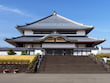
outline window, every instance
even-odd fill
[[[53,31],[33,31],[34,34],[49,34]]]
[[[63,34],[76,34],[76,31],[71,31],[73,30],[67,31],[69,30],[65,31],[57,31],[58,33]]]
[[[73,30],[57,30],[53,31],[55,30],[48,31],[36,30],[34,30],[33,33],[36,34],[49,34],[54,32],[62,34],[76,34],[76,31],[75,30],[71,31]]]

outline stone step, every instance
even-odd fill
[[[44,56],[43,60],[42,61],[39,69],[38,70],[39,73],[85,73],[83,72],[88,73],[86,72],[91,73],[105,73],[106,71],[102,65],[103,64],[98,64],[90,59],[88,56]]]

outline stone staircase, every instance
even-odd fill
[[[91,59],[89,58],[91,57],[85,56],[59,56],[61,55],[57,56],[51,56],[48,55],[44,56],[44,57],[42,61],[39,70],[38,68],[38,73],[107,73],[106,69],[104,68],[102,64],[98,64]]]

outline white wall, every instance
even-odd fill
[[[24,35],[33,35],[44,36],[49,34],[34,34],[32,30],[25,30],[24,33]],[[61,34],[64,35],[69,36],[70,35],[74,35],[72,36],[77,35],[86,35],[86,31],[84,30],[80,30],[75,33],[77,34]]]
[[[33,35],[33,31],[31,30],[25,30],[24,33],[24,35]]]
[[[7,52],[8,51],[0,51],[0,55],[8,55]]]
[[[0,55],[8,55],[7,52],[8,51],[0,51]],[[21,51],[15,51],[16,55],[21,55]]]
[[[91,53],[96,55],[97,54],[99,53],[99,50],[92,50]]]
[[[48,34],[34,34],[32,30],[25,30],[24,33],[24,35],[38,35],[43,36]],[[69,35],[67,36],[72,35],[85,35],[86,33],[86,31],[84,30],[80,30],[75,33],[77,34],[61,34],[64,35]]]
[[[42,55],[44,53],[40,50],[35,50],[35,55],[38,54]]]
[[[83,30],[79,30],[78,32],[77,30],[77,35],[85,35],[87,33]]]
[[[31,50],[30,55],[35,55],[35,52],[32,52]]]
[[[7,52],[8,51],[0,51],[0,55],[8,55]],[[21,55],[21,51],[15,51],[16,55]],[[35,52],[31,51],[30,54],[31,55],[35,55]]]

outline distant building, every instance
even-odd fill
[[[94,29],[94,27],[93,26],[89,26],[82,24],[79,23],[64,17],[59,15],[55,12],[54,13],[46,17],[31,23],[29,23],[25,25],[21,26],[19,26],[15,27],[19,30],[22,35],[22,36],[17,37],[9,39],[6,39],[5,41],[15,46],[17,48],[12,48],[15,50],[20,50],[18,51],[25,50],[29,50],[29,54],[32,55],[38,52],[35,50],[41,50],[43,54],[48,55],[86,55],[90,54],[91,50],[96,49],[95,46],[105,41],[104,39],[99,39],[91,37],[88,37],[87,35],[90,31]],[[8,51],[8,48],[7,49]]]

